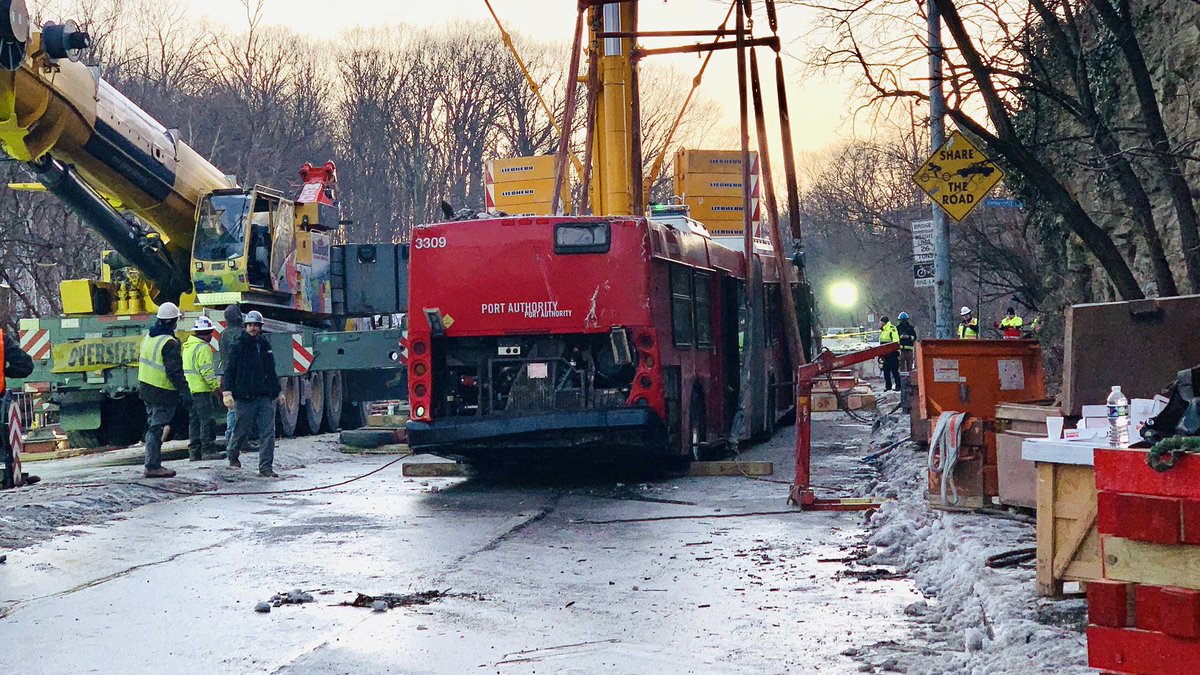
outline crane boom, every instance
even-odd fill
[[[189,266],[197,205],[204,193],[231,186],[226,176],[168,129],[98,76],[98,71],[78,62],[79,55],[90,43],[90,37],[72,22],[31,28],[24,0],[0,0],[0,146],[11,158],[28,163],[44,184],[105,238],[122,257],[142,270],[168,298],[190,289]]]

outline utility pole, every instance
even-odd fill
[[[953,294],[949,248],[949,227],[946,215],[936,203],[932,205],[934,255],[936,338],[947,339],[953,337]],[[943,95],[941,24],[937,0],[927,0],[929,60],[931,152],[935,152],[943,144],[945,137],[944,119],[945,115],[945,103]]]

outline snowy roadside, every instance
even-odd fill
[[[980,514],[943,512],[929,507],[925,499],[926,454],[907,442],[878,459],[879,478],[865,490],[874,496],[893,498],[871,517],[863,566],[887,566],[911,578],[928,600],[908,606],[905,613],[911,617],[910,638],[903,643],[883,643],[851,651],[864,663],[863,670],[932,673],[1088,673],[1084,631],[1086,611],[1083,599],[1052,600],[1036,596],[1034,563],[994,570],[984,565],[987,556],[1036,545],[1034,524]],[[908,418],[903,415],[865,440],[862,455],[907,436]]]
[[[197,462],[171,461],[164,464],[178,472],[176,479],[154,481],[143,479],[141,463],[144,453],[141,445],[94,455],[27,464],[26,471],[40,476],[43,482],[24,488],[0,491],[0,553],[29,546],[56,536],[87,532],[87,527],[120,518],[120,514],[144,505],[186,496],[146,486],[154,486],[187,493],[218,490],[286,489],[288,473],[319,462],[348,461],[352,456],[341,454],[336,434],[284,440],[276,445],[275,467],[283,476],[283,482],[257,476],[257,453],[242,455],[243,469],[229,469],[225,460]],[[178,442],[166,445],[168,449],[180,446]]]

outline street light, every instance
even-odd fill
[[[829,287],[828,291],[829,299],[833,305],[845,311],[847,316],[850,320],[851,325],[854,325],[853,310],[859,300],[859,294],[857,286],[852,282],[844,280],[835,282]]]
[[[841,308],[849,310],[858,302],[858,290],[856,285],[849,281],[839,281],[831,285],[829,289],[829,297],[832,303]]]

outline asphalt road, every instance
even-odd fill
[[[292,673],[742,673],[857,672],[861,663],[842,653],[903,636],[903,608],[918,598],[909,580],[863,580],[847,574],[847,559],[864,538],[861,513],[796,513],[785,505],[787,485],[743,478],[681,478],[651,483],[621,482],[611,477],[563,479],[408,479],[395,466],[339,488],[284,495],[195,496],[154,503],[11,554],[0,570],[0,673],[67,673],[283,672]],[[341,457],[285,471],[286,480],[241,482],[235,489],[296,489],[330,484],[368,472],[392,457]],[[362,594],[406,593],[445,592],[430,602],[380,612],[340,604]],[[824,452],[813,481],[848,486],[857,451]],[[789,479],[790,428],[746,457],[778,461],[775,481]],[[256,614],[254,604],[295,588],[311,593],[315,601]],[[867,432],[831,418],[817,422],[816,438],[850,440]]]

